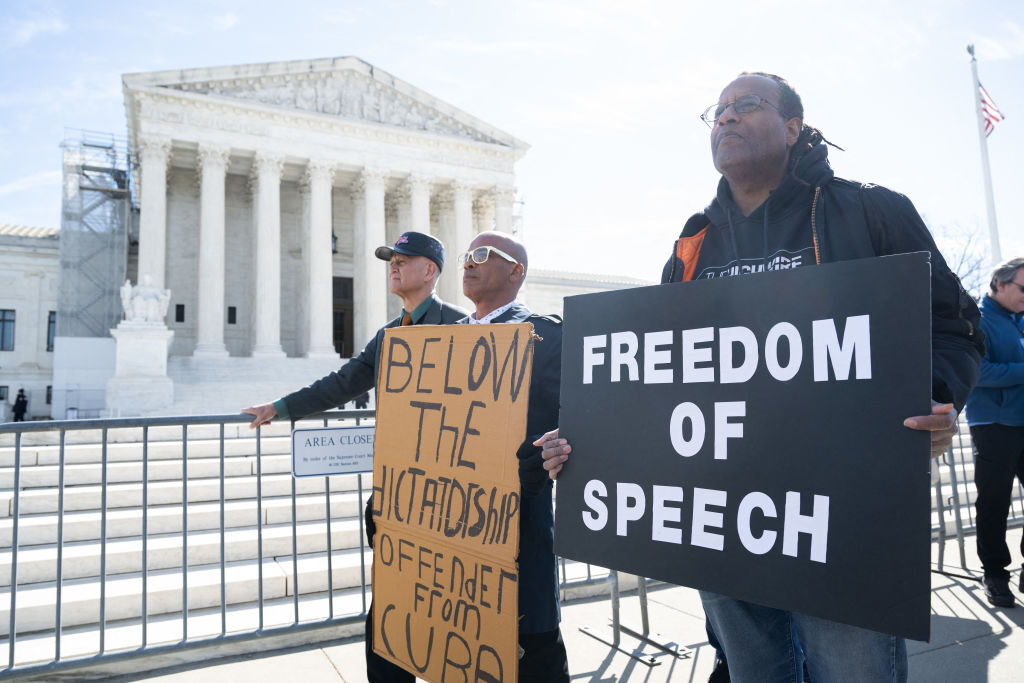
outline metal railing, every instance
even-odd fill
[[[340,517],[331,513],[333,487],[328,477],[321,478],[327,551],[326,614],[320,619],[299,613],[303,599],[324,591],[301,592],[298,501],[311,495],[298,493],[296,480],[290,476],[291,569],[286,593],[291,598],[293,619],[268,623],[264,591],[267,583],[264,535],[268,525],[264,491],[266,481],[263,428],[255,429],[250,456],[256,495],[241,502],[252,509],[256,545],[255,561],[257,592],[250,627],[229,628],[229,613],[238,606],[229,592],[234,588],[228,574],[237,561],[227,553],[226,538],[233,528],[226,522],[227,484],[233,477],[226,474],[226,426],[249,423],[251,415],[215,415],[190,417],[102,419],[0,424],[0,453],[8,453],[3,464],[7,477],[0,490],[7,498],[9,543],[9,578],[5,596],[0,588],[0,611],[7,596],[8,619],[0,646],[7,646],[7,666],[0,671],[0,677],[43,674],[108,661],[329,626],[361,623],[366,617],[368,584],[365,566],[369,554],[363,538],[362,506],[367,493],[362,475],[351,475],[355,488],[358,525],[358,600],[347,600],[348,609],[341,614],[335,610],[336,594],[353,587],[335,587],[333,525]],[[203,502],[190,496],[190,485],[209,477],[189,477],[190,447],[198,441],[189,431],[216,429],[216,491],[218,548],[215,570],[219,569],[219,628],[190,634],[190,624],[198,613],[208,618],[212,610],[190,598],[190,575],[207,566],[189,558],[190,509]],[[127,574],[140,586],[137,612],[126,620],[124,603],[130,599],[121,592],[111,595],[112,580],[126,575],[123,560],[115,571],[108,564],[111,548],[118,538],[109,536],[112,509],[110,497],[112,486],[133,486],[121,478],[116,484],[110,480],[111,468],[130,463],[141,464],[141,478],[135,485],[142,504],[118,508],[138,514],[140,554],[137,572]],[[40,553],[25,543],[22,532],[27,520],[46,518],[48,513],[24,512],[24,502],[34,484],[24,480],[40,453],[56,450],[56,463],[40,467],[55,473],[56,504],[50,516],[56,524],[54,543],[39,544],[55,558],[54,573],[21,581],[22,554]],[[150,604],[154,538],[160,539],[163,553],[180,552],[180,612],[161,612]],[[98,514],[98,573],[95,577],[69,569],[68,548],[76,549],[76,562],[83,562],[82,544],[65,540],[65,523],[70,515]],[[98,613],[94,622],[69,625],[67,618],[69,573],[77,584],[88,579],[98,590]],[[153,477],[152,447],[162,446],[161,466],[174,461],[180,468],[180,495],[174,504],[163,489],[159,500],[152,500],[153,490],[168,482],[167,475]],[[150,526],[152,515],[180,503],[180,532],[155,534]],[[370,409],[326,413],[316,418],[326,426],[332,420],[362,421],[375,415]],[[20,605],[18,596],[49,591],[53,596],[51,616],[40,615],[39,603]],[[78,494],[89,488],[99,496],[98,507],[90,510],[79,504],[69,511],[65,494]],[[91,654],[68,656],[65,644],[71,633],[80,641],[84,633],[94,643]],[[68,463],[68,451],[76,447],[98,452],[97,463]],[[108,637],[116,618],[117,630],[133,632],[133,644],[111,643]],[[138,455],[111,462],[112,447],[136,449]],[[166,638],[168,620],[177,620],[180,637]],[[82,481],[83,472],[92,469],[99,488]],[[53,437],[36,444],[25,441],[41,432]],[[164,637],[153,639],[151,626],[159,620]],[[166,458],[167,446],[181,449],[178,457]],[[181,432],[175,441],[166,440],[168,430]],[[76,484],[67,482],[69,471],[79,476]],[[112,618],[109,609],[120,602],[120,608]],[[199,437],[209,449],[209,433]],[[40,650],[49,649],[53,656],[40,657]],[[134,445],[126,432],[137,432]],[[153,439],[154,431],[163,432],[162,438]]]
[[[362,474],[303,479],[302,487],[290,473],[290,445],[281,451],[286,432],[247,431],[248,415],[215,415],[187,417],[98,419],[0,424],[0,499],[7,504],[7,519],[0,508],[0,548],[9,549],[7,596],[0,585],[0,614],[7,602],[6,634],[0,632],[0,647],[7,646],[7,667],[0,670],[0,678],[43,674],[97,663],[334,626],[357,626],[365,620],[368,607],[367,549],[361,513],[369,490]],[[963,538],[974,529],[971,444],[965,426],[953,446],[936,466],[932,537],[939,545],[939,571],[943,571],[945,542],[954,534],[960,546],[960,567],[967,572]],[[558,559],[562,594],[580,587],[609,588],[616,643],[618,639],[618,574],[605,568]],[[299,565],[324,552],[299,547],[300,523],[323,522],[326,581],[316,579],[317,569],[303,571]],[[66,595],[87,580],[98,589],[95,620],[67,619],[73,600]],[[154,605],[154,576],[164,579],[179,570],[180,611]],[[291,535],[288,552],[268,552],[268,531],[283,525],[271,522],[269,498]],[[190,555],[190,533],[216,535],[216,561]],[[339,420],[358,423],[375,415],[371,409],[329,412],[315,418],[324,425]],[[358,578],[336,585],[337,562],[357,550]],[[127,575],[139,585],[139,610],[126,609],[123,587],[111,585]],[[266,561],[280,564],[286,590],[267,596]],[[229,553],[228,538],[238,530],[256,545],[253,557]],[[133,573],[115,545],[136,542],[140,545],[138,571]],[[70,518],[79,527],[94,517],[97,533],[87,537],[79,530],[68,541],[67,526]],[[216,573],[215,589],[190,583],[190,574],[201,570]],[[358,541],[335,545],[335,529],[346,525],[357,529]],[[355,515],[334,508],[332,496],[355,496]],[[1024,510],[1019,489],[1011,511],[1010,525],[1024,523]],[[180,551],[180,564],[157,567],[153,558]],[[256,590],[251,600],[241,590],[254,563]],[[268,496],[265,487],[273,481],[280,489],[286,472],[291,489]],[[239,460],[250,468],[249,473],[227,472],[227,464]],[[254,512],[255,524],[228,523],[228,504],[234,521]],[[68,453],[77,449],[94,462],[69,462]],[[189,523],[200,507],[216,521]],[[98,558],[87,557],[83,543],[98,541]],[[137,483],[122,470],[135,465],[141,469]],[[31,530],[45,541],[24,542],[23,532]],[[38,531],[42,521],[56,525],[51,535]],[[54,600],[40,607],[39,594],[49,591]],[[158,515],[170,532],[153,528],[153,518]],[[113,492],[130,500],[112,505]],[[268,439],[276,440],[276,452],[267,453]],[[97,566],[95,576],[84,567],[91,562]],[[180,504],[180,519],[168,522]],[[314,506],[300,515],[299,504]],[[83,655],[82,640],[92,642]],[[52,559],[52,577],[44,567]],[[27,598],[19,612],[19,594]],[[309,488],[322,481],[322,491]],[[50,506],[43,494],[56,498]],[[75,648],[64,647],[73,638]]]

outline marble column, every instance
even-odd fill
[[[430,204],[431,184],[428,178],[417,175],[411,175],[407,181],[410,194],[410,229],[421,233],[430,234]]]
[[[461,281],[461,273],[457,265],[457,256],[461,249],[457,245],[457,237],[455,227],[455,193],[451,187],[445,187],[433,195],[433,208],[436,212],[438,229],[435,236],[445,245],[445,266],[439,279],[436,290],[440,297],[445,301],[453,303],[463,300]]]
[[[374,256],[375,248],[385,244],[385,191],[386,173],[378,169],[365,168],[352,186],[354,230],[353,261],[353,295],[354,303],[353,340],[356,349],[361,349],[380,326],[387,322],[387,276],[385,264]]]
[[[495,230],[503,232],[513,234],[513,205],[515,193],[514,188],[503,187],[499,187],[494,190],[495,206]]]
[[[228,356],[224,341],[225,303],[225,177],[230,152],[230,148],[214,145],[200,144],[198,151],[200,182],[200,215],[199,238],[197,338],[194,356],[201,357],[223,358]]]
[[[453,184],[454,214],[454,243],[450,246],[454,255],[466,250],[473,238],[473,187],[467,183],[457,182]]]
[[[140,217],[137,283],[141,283],[147,274],[153,286],[162,290],[165,281],[166,253],[167,169],[171,152],[171,139],[157,136],[139,135],[137,153],[140,164]]]
[[[494,230],[496,204],[494,194],[490,191],[486,191],[476,198],[474,205],[474,236],[483,232]]]
[[[252,357],[283,357],[284,353],[280,343],[281,295],[280,212],[280,185],[283,162],[282,156],[260,152],[256,155],[253,166],[255,177],[254,194],[255,234],[255,282],[253,306],[254,339]]]
[[[425,177],[413,174],[400,184],[396,193],[400,234],[411,230],[430,235],[430,214],[431,182]]]
[[[335,169],[331,163],[323,160],[310,160],[307,169],[309,225],[303,252],[307,255],[306,270],[307,274],[306,337],[307,347],[304,355],[308,358],[336,358],[337,354],[333,347],[333,256],[331,248],[332,230],[332,186]]]

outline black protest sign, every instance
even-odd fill
[[[930,288],[928,254],[918,253],[781,271],[572,297],[565,302],[560,429],[574,450],[558,481],[555,551],[563,556],[771,606],[911,638],[929,637],[929,434],[903,427],[905,417],[930,413]]]
[[[533,325],[527,324],[412,326],[386,330],[378,373],[373,499],[376,528],[373,568],[373,636],[375,652],[427,681],[516,681],[518,657],[518,571],[520,489],[516,451],[525,436],[533,346]]]

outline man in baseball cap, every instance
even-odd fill
[[[441,300],[433,293],[444,262],[444,247],[440,241],[426,234],[411,231],[402,234],[393,246],[378,247],[374,252],[377,257],[388,262],[390,291],[402,300],[403,308],[401,314],[376,332],[359,355],[351,359],[335,372],[274,402],[248,407],[242,411],[254,416],[250,428],[269,423],[274,418],[297,420],[318,413],[340,407],[374,387],[385,329],[402,325],[435,324],[449,324],[466,317],[468,312]],[[366,626],[366,645],[367,679],[372,682],[402,682],[415,680],[412,675],[372,652],[372,617],[368,615]],[[372,517],[369,513],[373,499],[367,501],[365,514],[368,540],[372,547],[374,528]]]
[[[423,256],[435,263],[439,271],[443,269],[444,261],[444,246],[438,239],[423,233],[408,231],[399,236],[393,247],[383,246],[377,248],[374,253],[377,258],[387,261],[391,261],[394,254],[400,254],[408,256]]]

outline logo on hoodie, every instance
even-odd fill
[[[708,279],[718,277],[724,277],[769,271],[782,270],[796,268],[809,263],[813,263],[813,258],[806,260],[804,252],[813,251],[813,247],[795,252],[780,250],[765,260],[759,258],[734,260],[722,266],[707,266],[698,278]]]

